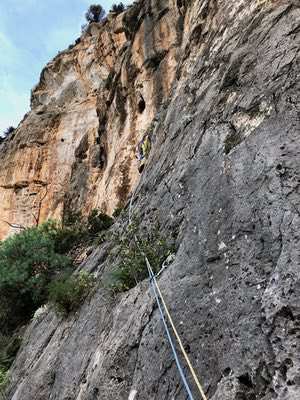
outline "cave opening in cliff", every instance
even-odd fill
[[[138,109],[139,113],[143,113],[143,112],[145,109],[146,108],[146,104],[144,99],[141,95],[138,102]]]

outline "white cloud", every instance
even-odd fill
[[[18,50],[4,33],[0,31],[0,133],[10,125],[16,126],[18,124],[29,107],[29,93],[15,86],[13,72],[15,67],[20,61],[20,53]]]
[[[17,126],[23,117],[25,113],[29,110],[29,95],[26,90],[26,92],[14,87],[9,81],[10,80],[8,77],[7,81],[3,82],[2,86],[0,90],[0,133],[9,126]]]
[[[0,68],[0,73],[3,66],[7,66],[13,64],[16,60],[18,57],[18,52],[16,48],[6,35],[2,32],[0,30],[0,63],[1,61]]]

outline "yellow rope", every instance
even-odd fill
[[[154,278],[154,282],[158,291],[159,295],[161,299],[167,315],[169,321],[171,325],[173,331],[179,344],[181,350],[190,370],[196,384],[201,395],[203,399],[204,400],[208,400],[200,383],[192,365],[186,352],[183,346],[182,342],[174,324],[171,316],[169,312],[163,296],[161,292],[157,282]],[[146,261],[151,270],[152,270],[151,266],[147,258],[146,257]]]

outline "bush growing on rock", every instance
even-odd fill
[[[62,227],[62,241],[59,242],[63,245],[67,240],[73,236],[73,241],[71,240],[70,246],[74,245],[74,242],[79,243],[86,242],[90,240],[95,238],[98,234],[110,228],[114,224],[114,219],[109,216],[98,209],[93,209],[88,215],[84,217],[80,212],[70,212],[65,213],[63,220]],[[67,242],[64,246],[64,250],[67,251],[68,249]],[[64,232],[69,232],[69,234],[64,239]]]
[[[118,14],[122,13],[125,9],[125,7],[123,3],[121,2],[117,4],[113,4],[111,9],[110,12],[112,12],[116,14]]]
[[[12,126],[9,127],[3,131],[2,135],[0,137],[0,143],[6,138],[10,136],[15,130],[16,129]]]
[[[8,370],[14,359],[20,344],[20,328],[28,322],[38,308],[49,301],[59,313],[67,314],[80,306],[94,285],[94,277],[84,272],[77,275],[72,275],[75,263],[74,251],[78,249],[78,245],[86,245],[86,241],[93,240],[100,233],[104,235],[107,229],[113,224],[114,220],[99,210],[93,210],[86,218],[78,213],[69,213],[62,223],[48,221],[41,225],[25,229],[19,233],[12,236],[0,243],[0,397],[7,383]]]
[[[60,229],[59,225],[53,222],[49,222],[40,226],[26,229],[2,242],[0,248],[0,332],[9,332],[28,320],[36,309],[47,299],[47,286],[53,277],[60,271],[71,266],[71,261],[69,258],[57,251],[58,241],[60,237]]]
[[[9,381],[8,376],[8,371],[10,367],[13,362],[18,351],[21,343],[21,338],[18,331],[12,335],[8,336],[0,334],[0,400],[2,399],[5,400],[4,392]]]
[[[5,400],[4,393],[5,390],[8,384],[8,370],[5,368],[0,367],[0,400]]]
[[[99,22],[103,19],[105,15],[105,11],[104,9],[101,5],[97,4],[93,4],[92,6],[91,4],[85,15],[85,17],[88,23]]]
[[[91,235],[96,234],[102,231],[106,230],[110,228],[114,222],[114,220],[110,217],[101,211],[97,209],[93,209],[89,215],[87,221],[88,226],[88,230]]]
[[[110,281],[111,279],[110,287],[115,292],[120,292],[128,290],[133,287],[139,282],[147,278],[148,274],[145,262],[145,257],[146,255],[152,267],[154,272],[156,272],[161,268],[162,264],[175,250],[173,243],[161,234],[159,225],[146,229],[140,233],[138,231],[138,224],[135,222],[128,226],[127,232],[123,235],[116,236],[116,243],[118,246],[118,254],[120,258],[120,262],[111,274]]]
[[[113,218],[117,218],[123,213],[125,206],[122,202],[114,209],[113,216]]]
[[[58,278],[49,284],[49,301],[59,313],[65,315],[77,309],[82,303],[93,287],[94,285],[94,280],[92,276],[85,272],[82,272],[78,275],[63,275]]]

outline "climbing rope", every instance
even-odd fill
[[[186,378],[182,367],[174,344],[166,321],[164,315],[160,301],[157,293],[155,284],[154,283],[154,279],[155,277],[151,268],[150,270],[147,264],[148,270],[150,281],[151,286],[158,306],[160,314],[161,319],[163,323],[169,343],[171,347],[175,360],[180,376],[188,394],[188,396],[190,400],[194,400],[192,393]]]
[[[140,249],[141,252],[144,256],[149,276],[151,286],[157,303],[163,324],[173,353],[178,370],[189,397],[189,399],[193,400],[193,397],[179,360],[176,349],[172,340],[165,318],[163,311],[164,310],[180,348],[183,355],[185,359],[196,385],[203,400],[208,400],[200,383],[195,371],[185,350],[181,339],[175,326],[161,291],[158,284],[157,280],[150,263],[145,253]],[[136,190],[135,189],[131,198],[129,208],[129,223],[131,223],[131,212],[133,200]],[[139,248],[139,242],[135,234],[134,239]]]
[[[193,367],[187,354],[182,343],[181,339],[175,326],[165,301],[154,274],[148,259],[145,255],[145,258],[149,274],[151,278],[151,279],[154,283],[162,303],[166,314],[173,331],[175,336],[177,340],[182,353],[186,361],[194,380],[203,400],[207,400],[207,398],[201,385]]]

